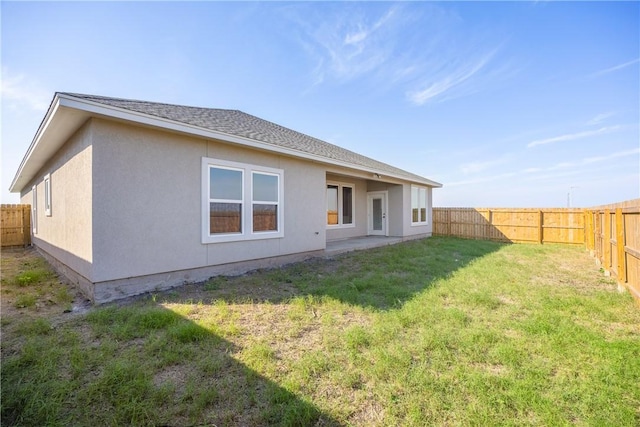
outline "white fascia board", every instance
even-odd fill
[[[26,184],[26,182],[19,188],[16,187],[26,171],[25,170],[26,166],[30,161],[34,153],[37,149],[44,134],[54,117],[59,107],[60,98],[56,95],[53,100],[30,145],[13,179],[9,189],[10,192],[20,192]],[[27,180],[28,182],[31,178],[30,176]],[[35,174],[37,171],[33,171]]]

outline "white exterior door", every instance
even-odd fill
[[[386,236],[388,235],[387,218],[387,192],[372,192],[367,195],[368,203],[367,201],[368,223],[368,235],[379,235]]]

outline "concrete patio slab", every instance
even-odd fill
[[[368,236],[354,238],[337,240],[327,242],[325,253],[326,256],[331,256],[353,251],[369,249],[384,246],[391,245],[403,242],[401,237],[369,236]]]

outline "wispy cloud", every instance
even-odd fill
[[[607,113],[602,113],[597,115],[591,119],[587,122],[587,125],[598,125],[602,123],[605,120],[615,115],[617,113],[613,112],[605,112]]]
[[[399,6],[392,6],[378,17],[372,20],[357,12],[337,16],[320,22],[310,22],[303,18],[296,19],[298,24],[303,28],[303,34],[299,41],[316,62],[314,70],[314,85],[324,83],[327,78],[333,78],[343,82],[373,71],[389,60],[392,55],[393,51],[389,35],[399,28],[402,15]]]
[[[551,173],[547,173],[539,175],[535,175],[528,178],[525,180],[530,181],[551,180],[560,178],[564,178],[564,177],[577,175],[582,172],[578,170],[572,170],[570,171],[559,172]]]
[[[561,169],[565,169],[576,166],[578,164],[574,162],[561,162],[546,168],[546,170],[551,171]]]
[[[586,138],[602,134],[614,132],[622,128],[621,126],[610,126],[608,127],[603,127],[599,129],[579,132],[568,134],[563,135],[555,137],[537,140],[530,142],[526,147],[531,148],[537,146],[551,144],[555,143]]]
[[[471,179],[448,183],[445,185],[448,187],[453,187],[457,186],[478,184],[488,182],[499,180],[506,178],[512,177],[516,175],[516,172],[508,172],[494,175],[475,178]]]
[[[10,108],[14,108],[17,104],[24,105],[36,111],[46,111],[51,100],[52,93],[44,89],[35,81],[31,80],[23,74],[15,74],[7,67],[2,67],[2,84],[0,87],[0,92],[3,102],[9,105]]]
[[[609,162],[614,159],[633,156],[638,156],[640,153],[640,148],[633,148],[635,149],[624,150],[611,153],[603,156],[587,157],[571,162],[561,162],[546,168],[542,168],[537,171],[545,173],[541,174],[534,174],[529,180],[539,180],[556,178],[584,173],[586,171],[582,167],[596,163],[602,163]]]
[[[465,175],[469,174],[478,173],[493,167],[506,163],[510,160],[510,156],[505,155],[496,159],[485,161],[476,161],[463,164],[459,167],[460,171]]]
[[[632,60],[612,67],[601,70],[590,75],[591,78],[598,77],[609,73],[614,72],[632,65],[640,62],[640,58],[637,58]]]
[[[522,170],[522,174],[523,173],[527,174],[534,173],[538,172],[542,170],[541,168],[534,167],[530,167]]]
[[[416,105],[423,105],[429,101],[439,97],[450,90],[463,84],[483,69],[491,61],[497,50],[497,49],[485,54],[479,58],[473,61],[461,64],[445,73],[434,76],[434,80],[430,81],[424,89],[406,92],[407,98]]]
[[[585,164],[583,165],[594,163],[610,160],[617,158],[631,156],[635,155],[640,154],[640,148],[633,149],[615,152],[604,156],[598,156],[586,158],[582,159],[581,164]]]
[[[520,177],[528,181],[544,180],[576,175],[582,174],[587,170],[583,167],[592,165],[596,163],[603,163],[620,158],[640,155],[640,148],[634,148],[632,149],[617,151],[603,156],[587,157],[569,162],[562,162],[546,167],[528,167],[513,171],[509,171],[497,174],[476,177],[468,179],[446,183],[447,187],[453,187],[467,185],[472,185],[499,180],[507,178]],[[591,166],[588,170],[592,170]]]
[[[640,148],[635,148],[633,149],[617,151],[606,155],[599,156],[587,157],[569,162],[560,162],[545,168],[538,169],[538,171],[552,171],[573,168],[588,165],[595,163],[603,162],[618,158],[632,156],[640,154]]]
[[[2,70],[1,95],[4,103],[8,103],[10,107],[14,104],[20,104],[25,105],[30,108],[37,111],[46,111],[52,96],[51,92],[44,89],[36,82],[31,80],[23,74],[14,75],[12,71],[3,66]]]
[[[330,7],[320,17],[296,15],[293,19],[297,24],[299,40],[315,63],[312,74],[313,86],[330,83],[346,84],[358,79],[358,83],[368,82],[374,85],[377,91],[395,90],[400,92],[409,103],[419,106],[432,102],[439,102],[477,92],[489,82],[498,82],[514,70],[512,64],[497,63],[497,54],[503,49],[504,37],[490,41],[490,31],[485,28],[465,27],[465,32],[459,30],[462,20],[453,9],[433,4],[395,4],[390,7],[379,4],[374,7],[361,8],[359,4],[351,4],[348,14],[342,5],[338,13],[333,13]]]
[[[358,24],[358,28],[356,31],[347,33],[344,40],[344,45],[356,45],[361,46],[367,39],[370,35],[379,29],[389,21],[393,16],[396,12],[397,9],[392,7],[379,19],[371,26],[367,26],[362,24]]]

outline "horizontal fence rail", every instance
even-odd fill
[[[31,244],[31,228],[30,205],[26,204],[2,204],[0,207],[0,241],[2,247],[19,246],[26,246]]]
[[[508,242],[552,243],[585,244],[584,209],[521,209],[499,208],[433,208],[433,234],[475,239],[492,240]]]

